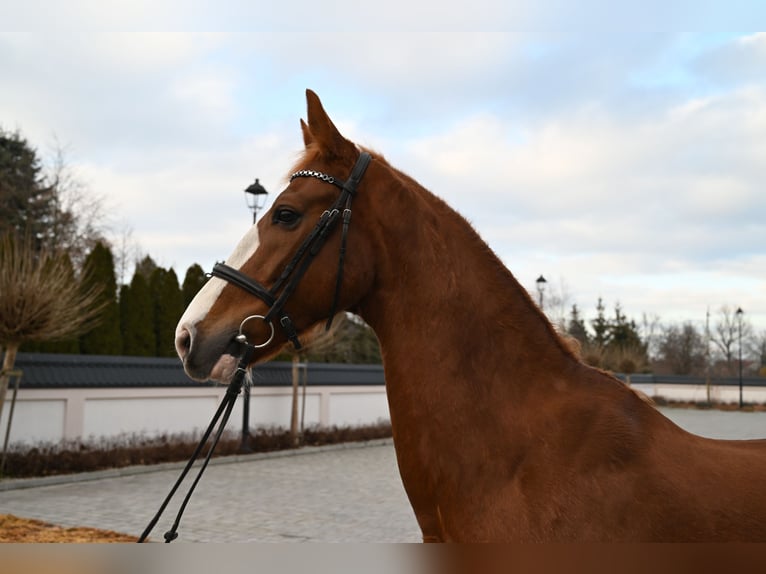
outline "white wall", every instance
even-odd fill
[[[677,401],[706,402],[708,398],[706,385],[702,384],[641,383],[636,383],[629,386],[644,393],[650,397],[662,397],[668,400]],[[729,385],[723,386],[711,385],[710,398],[712,402],[721,403],[739,403],[739,387]],[[766,387],[743,386],[743,402],[748,403],[766,403]]]
[[[114,437],[124,434],[140,434],[154,436],[166,433],[202,432],[207,426],[225,392],[225,387],[141,388],[34,389],[20,389],[16,405],[10,439],[11,443],[57,442],[63,439]],[[305,419],[306,426],[358,426],[390,419],[384,385],[378,386],[312,386],[307,389]],[[291,387],[253,387],[250,404],[250,427],[289,427],[291,413]],[[658,396],[671,400],[706,401],[707,397],[705,385],[654,383],[639,383],[630,385],[651,397]],[[738,403],[739,389],[735,386],[712,386],[711,398],[716,402]],[[744,402],[766,403],[766,387],[744,387]],[[227,428],[237,432],[242,426],[241,395],[235,406]],[[0,420],[0,438],[4,438],[12,390],[9,390],[5,407]],[[299,396],[299,409],[303,398]]]
[[[168,433],[203,432],[225,394],[225,387],[176,387],[168,388],[19,389],[9,443],[59,442],[63,439],[114,437],[124,434],[142,434],[150,437]],[[389,417],[385,386],[312,386],[307,389],[304,420],[306,426],[355,426],[376,423]],[[288,387],[252,387],[250,403],[250,427],[255,428],[260,426],[289,428],[293,390]],[[242,402],[240,394],[227,427],[236,432],[242,429]],[[9,391],[6,406],[0,418],[0,437],[5,437],[11,395]],[[303,401],[299,393],[299,416]]]

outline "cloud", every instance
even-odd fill
[[[3,89],[0,95],[0,111],[3,117],[13,117],[33,139],[44,140],[54,133],[68,139],[68,134],[77,135],[76,148],[90,154],[125,153],[138,149],[145,153],[153,148],[175,145],[180,141],[194,142],[207,141],[217,132],[213,127],[227,122],[233,80],[225,67],[216,68],[201,59],[201,55],[210,52],[216,45],[216,36],[167,34],[73,34],[53,33],[45,36],[44,41],[37,34],[0,35],[0,64],[3,70]]]
[[[72,150],[71,161],[97,191],[108,194],[116,212],[128,219],[144,249],[165,265],[174,264],[179,275],[194,261],[206,267],[227,255],[250,222],[240,191],[257,176],[275,196],[301,142],[297,119],[305,114],[303,89],[315,88],[344,135],[381,151],[393,163],[448,200],[467,216],[525,285],[541,274],[566,277],[583,309],[591,307],[599,293],[621,299],[629,312],[640,313],[649,301],[658,310],[670,300],[684,308],[684,293],[702,281],[697,297],[747,297],[754,285],[763,286],[762,245],[766,232],[766,171],[766,83],[757,73],[763,65],[763,35],[728,38],[660,33],[628,34],[613,30],[582,34],[555,31],[482,34],[451,31],[329,33],[311,21],[302,21],[303,33],[265,32],[238,34],[0,34],[1,122],[6,129],[18,127],[39,147],[55,133]],[[681,285],[670,278],[684,275],[696,279]],[[366,5],[357,10],[379,24]],[[540,8],[526,6],[523,16],[532,17]],[[728,273],[738,277],[738,288],[725,280]],[[279,4],[270,15],[288,10]]]
[[[763,71],[766,67],[766,33],[761,32],[744,36],[722,44],[701,55],[694,64],[695,71],[709,81],[719,85],[763,84]]]
[[[659,113],[649,121],[636,122],[611,110],[583,108],[578,115],[550,117],[521,130],[500,118],[485,115],[469,118],[438,134],[409,141],[405,152],[413,157],[408,171],[424,173],[439,193],[461,206],[479,226],[505,220],[513,224],[526,220],[545,220],[557,229],[558,250],[598,249],[616,252],[637,244],[656,250],[669,239],[685,255],[700,261],[716,258],[719,249],[711,249],[711,243],[728,244],[730,251],[760,249],[758,237],[766,210],[766,196],[763,191],[766,124],[759,120],[766,110],[766,91],[734,92],[701,102],[691,102]],[[596,236],[584,229],[602,230]]]
[[[287,165],[284,158],[290,158],[300,137],[296,128],[293,138],[280,133],[264,134],[246,139],[231,147],[197,150],[189,149],[170,160],[139,166],[128,164],[106,165],[99,163],[80,164],[83,178],[98,185],[99,189],[108,189],[113,208],[121,217],[130,222],[142,247],[161,264],[174,266],[181,275],[190,264],[199,263],[206,269],[210,269],[215,261],[225,259],[252,222],[252,214],[246,207],[244,190],[257,176],[269,192],[270,203],[281,190]]]
[[[555,113],[520,124],[499,115],[481,114],[462,119],[437,133],[407,141],[398,152],[408,171],[464,213],[530,290],[539,273],[563,277],[572,285],[576,301],[587,306],[600,295],[622,301],[630,314],[653,311],[676,320],[734,299],[753,309],[762,308],[757,295],[766,289],[763,261],[763,243],[766,236],[766,195],[761,188],[766,177],[766,121],[766,89],[747,87],[700,98],[693,96],[636,118],[617,107],[582,104],[577,110]]]

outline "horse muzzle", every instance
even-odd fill
[[[237,365],[237,357],[240,347],[235,338],[237,333],[230,332],[215,336],[207,337],[202,336],[193,326],[182,324],[177,328],[175,342],[176,351],[183,364],[186,374],[195,381],[203,382],[211,380],[221,383],[228,383],[233,376]]]

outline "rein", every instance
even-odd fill
[[[268,288],[238,270],[223,263],[216,263],[209,275],[223,279],[235,285],[265,302],[270,309],[261,318],[273,328],[272,320],[277,317],[286,336],[297,351],[303,348],[298,338],[297,331],[291,319],[284,309],[285,305],[340,218],[342,222],[341,239],[335,288],[326,326],[326,330],[330,329],[336,310],[342,284],[348,231],[352,214],[351,205],[359,184],[372,158],[368,152],[362,152],[356,162],[348,179],[344,181],[324,173],[312,170],[300,170],[291,175],[290,182],[299,177],[311,177],[335,186],[341,190],[339,196],[330,208],[323,212],[314,228],[303,241],[274,284]],[[270,343],[270,339],[260,346]]]
[[[170,543],[178,537],[177,530],[186,507],[209,462],[213,452],[219,441],[230,416],[237,397],[242,388],[248,365],[256,347],[248,343],[241,330],[245,322],[252,317],[247,317],[240,326],[240,332],[236,339],[241,348],[240,358],[237,369],[215,414],[194,452],[176,482],[156,513],[139,538],[137,542],[144,543],[201,452],[219,419],[220,423],[202,464],[177,514],[171,529],[164,534],[165,543]]]
[[[273,318],[279,315],[279,321],[288,339],[298,351],[302,347],[291,319],[284,310],[285,305],[341,216],[342,226],[337,277],[326,328],[330,328],[336,311],[342,282],[348,230],[351,218],[351,204],[359,183],[371,160],[370,153],[362,152],[355,164],[349,177],[345,182],[321,172],[310,170],[301,170],[291,175],[290,182],[299,177],[312,177],[340,188],[340,195],[330,208],[323,213],[315,227],[304,240],[275,283],[270,289],[239,271],[223,263],[216,263],[209,275],[226,280],[265,302],[270,307],[265,315],[252,315],[245,318],[240,325],[235,341],[240,347],[239,360],[237,369],[214,416],[187,464],[158,510],[139,538],[138,543],[145,542],[201,452],[217,424],[217,430],[203,462],[179,509],[172,527],[164,535],[165,542],[170,543],[178,537],[177,531],[183,514],[221,436],[230,416],[237,397],[242,388],[249,363],[255,350],[269,344],[274,336]],[[270,335],[264,343],[250,344],[243,333],[244,324],[251,319],[261,319],[271,327]]]

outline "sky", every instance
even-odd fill
[[[298,118],[305,117],[305,88],[315,89],[339,129],[347,138],[376,150],[465,215],[522,284],[536,296],[535,279],[542,274],[548,280],[546,297],[563,297],[560,314],[576,303],[586,318],[593,318],[599,296],[610,314],[616,302],[630,318],[658,317],[665,323],[689,321],[703,327],[708,309],[715,320],[721,306],[740,307],[757,331],[766,327],[766,33],[648,32],[688,21],[700,29],[750,26],[746,3],[733,2],[726,14],[668,8],[670,20],[646,20],[637,28],[608,13],[586,33],[567,29],[566,13],[553,23],[533,3],[495,3],[506,12],[483,21],[483,31],[461,31],[473,23],[473,11],[445,15],[439,25],[386,27],[399,22],[392,8],[382,14],[363,12],[358,28],[329,17],[320,22],[297,17],[310,3],[281,3],[265,16],[243,9],[242,20],[217,13],[208,20],[196,11],[182,22],[189,32],[128,32],[155,21],[145,18],[149,3],[133,2],[125,22],[95,2],[74,2],[46,11],[49,28],[32,32],[0,32],[0,127],[21,132],[43,157],[60,144],[71,172],[106,206],[106,223],[115,239],[129,230],[140,250],[182,277],[190,264],[199,263],[206,270],[227,257],[253,220],[242,191],[257,177],[273,198],[283,189],[288,170],[303,147]],[[29,1],[10,15],[22,25],[34,19],[40,2]],[[159,16],[170,19],[180,5],[157,3]],[[241,30],[245,17],[253,17],[253,30]],[[204,33],[205,25],[234,31]],[[743,18],[728,21],[732,11]]]

